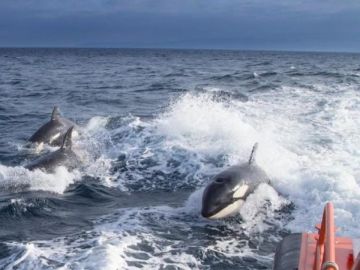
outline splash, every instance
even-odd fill
[[[0,164],[0,184],[2,189],[17,190],[38,190],[49,191],[57,193],[63,193],[69,185],[73,184],[76,181],[80,180],[80,173],[77,171],[69,172],[66,168],[61,166],[57,168],[53,174],[49,174],[44,172],[40,170],[29,171],[23,167],[8,167]]]

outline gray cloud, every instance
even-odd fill
[[[25,1],[15,0],[1,0],[0,5],[0,46],[41,46],[112,47],[160,47],[215,48],[312,50],[359,50],[360,34],[358,28],[360,24],[360,2],[350,0],[345,3],[339,1],[281,0],[276,1],[244,0],[135,0],[121,1],[109,0],[29,0]]]
[[[27,10],[35,15],[43,14],[54,15],[79,13],[103,14],[115,12],[135,12],[177,14],[225,14],[229,13],[236,14],[241,14],[245,11],[256,9],[262,13],[268,10],[276,10],[280,12],[301,12],[321,14],[331,14],[348,10],[360,9],[360,2],[357,0],[340,1],[336,0],[270,0],[25,0],[1,0],[0,5],[1,9],[22,10]]]

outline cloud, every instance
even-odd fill
[[[61,15],[78,13],[99,14],[103,14],[117,12],[154,13],[179,14],[201,14],[205,15],[212,14],[225,14],[229,13],[242,15],[246,11],[257,9],[261,13],[268,11],[266,10],[284,12],[299,12],[323,14],[342,12],[346,10],[360,9],[360,2],[356,0],[339,1],[335,0],[247,0],[147,0],[25,0],[1,0],[0,5],[2,10],[7,9],[15,11],[20,10],[27,10],[33,12],[34,15],[43,14],[48,14]]]
[[[0,46],[66,46],[85,47],[89,46],[102,47],[160,47],[261,49],[330,50],[358,50],[360,35],[357,27],[360,23],[360,2],[349,0],[345,2],[336,1],[284,0],[196,0],[75,0],[0,0]]]

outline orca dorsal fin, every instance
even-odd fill
[[[251,165],[255,163],[255,159],[256,153],[258,147],[258,143],[256,142],[253,147],[251,153],[249,160],[249,165]]]
[[[67,131],[64,136],[63,142],[61,148],[62,149],[71,149],[72,145],[72,134],[74,127],[75,126],[71,126]]]
[[[60,117],[60,112],[58,106],[54,106],[51,117],[51,120],[54,120]]]

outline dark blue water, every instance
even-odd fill
[[[341,234],[359,237],[360,173],[358,166],[360,159],[360,54],[258,52],[190,50],[72,49],[0,49],[0,268],[11,269],[270,269],[275,247],[282,237],[292,231],[311,230],[320,217],[323,204],[328,200],[334,200],[337,218],[342,221]],[[260,143],[257,163],[271,176],[273,186],[260,186],[248,200],[239,215],[222,221],[208,221],[199,216],[202,189],[213,175],[230,165],[246,160],[255,141]],[[25,146],[27,139],[49,119],[53,105],[58,105],[63,115],[79,124],[84,136],[75,140],[74,149],[84,162],[84,168],[71,172],[62,167],[52,174],[26,170],[23,166],[38,156],[55,149],[47,146],[40,153],[34,148]]]

